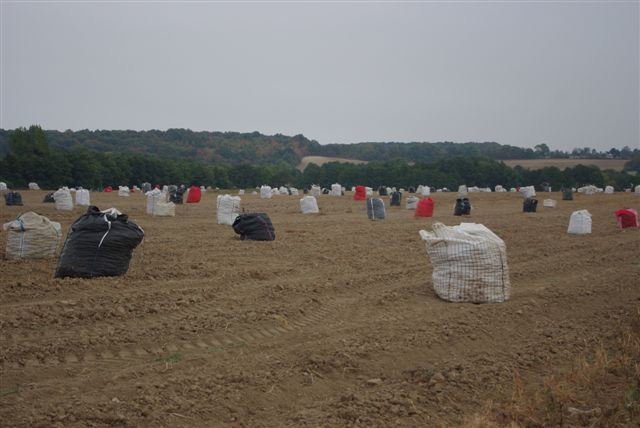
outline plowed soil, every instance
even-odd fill
[[[3,426],[284,426],[399,425],[410,426],[457,425],[489,401],[499,402],[512,396],[515,372],[530,386],[552,371],[571,364],[576,353],[608,337],[640,307],[640,229],[617,230],[613,211],[624,206],[640,209],[640,196],[629,194],[578,196],[572,201],[562,201],[560,194],[540,194],[538,213],[522,213],[522,199],[514,194],[471,194],[472,215],[462,220],[484,224],[506,241],[512,285],[512,299],[502,304],[454,304],[440,300],[432,291],[430,262],[417,232],[437,221],[454,226],[462,219],[453,215],[454,194],[435,194],[435,217],[417,219],[403,207],[388,207],[388,220],[368,222],[364,204],[346,197],[319,197],[320,215],[300,215],[297,196],[276,196],[268,201],[252,195],[243,196],[243,209],[269,213],[276,230],[275,242],[239,241],[230,226],[216,225],[215,193],[208,191],[198,205],[178,206],[176,218],[156,218],[146,215],[144,196],[118,197],[116,193],[91,193],[92,203],[103,209],[116,206],[147,232],[144,242],[136,250],[128,274],[121,278],[53,279],[56,260],[0,261],[0,418]],[[84,209],[76,206],[73,212],[57,212],[53,204],[42,203],[44,191],[23,191],[24,207],[0,207],[0,223],[8,222],[24,211],[33,210],[63,224],[63,234]],[[593,234],[580,237],[566,234],[570,212],[586,208],[593,214]],[[542,208],[544,196],[559,200],[556,209]]]

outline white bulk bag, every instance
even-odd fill
[[[413,196],[409,196],[406,201],[406,209],[413,210],[415,210],[418,202],[419,202],[420,199],[417,197]]]
[[[510,188],[510,190],[509,191],[513,193],[517,191],[516,188]]]
[[[73,210],[73,200],[70,192],[68,188],[64,187],[54,193],[53,196],[55,204],[57,210],[62,210],[69,211]]]
[[[264,199],[266,198],[267,199],[272,198],[273,194],[272,189],[270,186],[264,185],[260,187],[260,197]]]
[[[241,196],[245,194],[245,190],[244,189],[240,189],[238,192],[238,196],[239,195]]]
[[[162,202],[166,201],[164,194],[158,189],[154,189],[147,192],[145,195],[147,199],[146,204],[146,210],[147,214],[151,215],[155,215],[155,210],[157,202],[163,201]]]
[[[28,185],[29,190],[40,190],[40,189],[37,183],[33,182],[29,182]]]
[[[366,196],[368,197],[372,197],[373,195],[373,189],[370,187],[366,187]]]
[[[8,190],[8,188],[6,184],[7,183],[1,182],[0,183],[0,191],[4,191]]]
[[[16,220],[4,224],[3,229],[9,231],[7,240],[6,253],[6,259],[47,258],[54,257],[58,245],[61,237],[61,228],[60,223],[50,221],[48,218],[39,215],[33,212],[27,212],[17,217]]]
[[[119,186],[118,195],[119,196],[125,197],[129,197],[130,195],[130,189],[127,187],[129,186]]]
[[[161,200],[156,203],[154,209],[154,216],[166,216],[175,217],[175,204],[172,202],[165,202]]]
[[[567,233],[572,234],[591,234],[592,225],[591,214],[586,210],[580,210],[572,213],[570,217],[570,220],[568,228]]]
[[[453,302],[502,302],[508,300],[510,295],[510,283],[505,242],[482,224],[468,223],[462,223],[458,226],[448,227],[441,223],[433,223],[433,233],[422,230],[418,233],[426,243],[426,248],[433,267],[433,273],[432,277],[434,290],[440,298]]]
[[[315,197],[319,197],[320,196],[322,192],[320,186],[314,185],[312,185],[310,191],[310,195]]]
[[[238,196],[233,196],[226,194],[224,195],[218,195],[217,200],[217,220],[218,224],[232,225],[236,218],[241,212],[241,198]]]
[[[336,183],[337,184],[332,184],[331,187],[330,195],[333,196],[341,196],[342,194],[342,187],[341,185]]]
[[[304,196],[300,201],[300,208],[302,213],[304,214],[315,213],[319,213],[319,210],[316,198],[313,196]]]
[[[611,186],[606,186],[604,192],[606,194],[613,194],[614,192],[614,188]]]
[[[288,195],[289,193],[289,191],[287,187],[283,186],[281,186],[279,190],[279,193],[283,195]]]
[[[505,191],[502,185],[496,185],[495,188],[495,192],[501,192]]]
[[[294,188],[293,187],[289,188],[289,189],[291,193],[291,195],[296,196],[300,195],[299,194],[299,192],[297,188]]]
[[[90,204],[90,194],[89,190],[85,189],[78,189],[76,192],[76,205],[85,206],[89,206]]]
[[[532,198],[536,196],[536,194],[534,186],[525,186],[527,187],[522,187],[520,188],[520,192],[522,195],[524,199]]]
[[[467,186],[465,185],[460,185],[458,191],[458,198],[467,197],[468,191]]]
[[[555,208],[557,204],[557,201],[552,199],[544,199],[543,204],[544,207],[553,208]]]

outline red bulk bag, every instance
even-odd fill
[[[424,198],[419,201],[416,207],[415,216],[418,217],[432,217],[434,209],[434,201],[430,198]]]
[[[366,200],[366,190],[365,186],[360,185],[356,187],[354,195],[354,200]]]
[[[201,199],[201,190],[199,187],[195,186],[191,186],[188,192],[187,203],[199,203]]]
[[[111,186],[108,186],[104,188],[103,191],[104,192],[112,192],[113,190]]]
[[[626,228],[635,227],[640,227],[638,219],[638,212],[634,209],[620,209],[615,212],[617,219],[618,227],[622,229]]]

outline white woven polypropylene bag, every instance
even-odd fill
[[[57,210],[62,210],[69,211],[73,210],[73,201],[70,190],[66,186],[54,192],[53,196],[55,204]]]
[[[90,194],[89,190],[85,189],[80,189],[76,191],[76,205],[85,206],[89,206],[90,204]]]
[[[415,210],[418,202],[419,202],[420,199],[417,197],[413,196],[409,196],[406,201],[406,209]]]
[[[119,196],[125,197],[129,197],[130,195],[130,190],[128,186],[119,186],[118,195]]]
[[[591,214],[586,210],[580,210],[572,213],[570,217],[570,220],[568,228],[567,233],[572,234],[590,234],[592,229],[592,223]]]
[[[271,198],[273,194],[272,189],[270,186],[261,186],[260,191],[260,197],[263,198]]]
[[[342,186],[339,184],[336,183],[331,185],[331,189],[330,194],[332,196],[341,196],[342,194]]]
[[[217,200],[217,220],[218,224],[234,225],[233,224],[236,218],[241,212],[241,198],[238,196],[233,196],[226,194],[224,195],[218,195]]]
[[[555,208],[557,204],[557,201],[553,199],[544,199],[543,204],[544,207],[553,208]]]
[[[426,243],[426,248],[433,267],[433,286],[436,293],[442,299],[453,302],[472,302],[477,303],[492,302],[502,302],[508,300],[510,295],[510,283],[505,242],[483,225],[472,223],[462,223],[458,226],[448,227],[441,223],[433,223],[433,232],[419,231],[421,237]]]
[[[13,221],[4,224],[3,229],[9,231],[7,239],[6,254],[6,259],[48,258],[54,257],[58,245],[61,237],[61,228],[60,223],[50,221],[49,219],[34,212],[28,212],[21,215]]]
[[[300,207],[301,211],[303,214],[314,213],[319,213],[319,210],[316,198],[313,196],[304,196],[300,201]]]

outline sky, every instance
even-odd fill
[[[0,127],[6,129],[37,124],[46,129],[151,129],[188,128],[195,130],[302,134],[323,144],[374,141],[455,141],[492,141],[526,148],[545,142],[553,149],[640,147],[640,2],[591,1],[307,2],[136,2],[66,1],[14,2],[3,0],[0,6]]]

